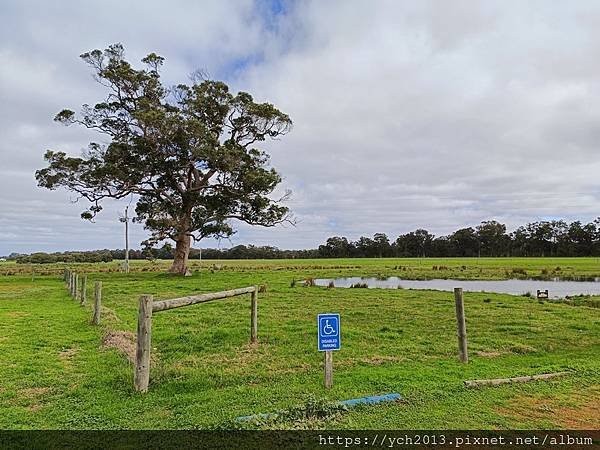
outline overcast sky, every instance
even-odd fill
[[[94,224],[79,219],[83,205],[71,203],[73,195],[63,190],[49,191],[36,187],[34,171],[44,166],[43,154],[47,148],[78,156],[94,135],[74,127],[65,128],[51,120],[58,111],[102,100],[104,93],[77,55],[121,41],[130,60],[137,61],[152,50],[166,58],[163,75],[167,85],[185,81],[192,71],[199,68],[262,101],[270,101],[292,117],[295,126],[290,134],[266,146],[293,196],[288,203],[299,225],[266,229],[242,226],[232,240],[219,243],[223,247],[239,244],[275,245],[284,248],[313,248],[333,234],[352,238],[385,231],[392,238],[421,226],[439,235],[492,218],[508,224],[509,229],[526,222],[554,218],[590,220],[600,214],[600,2],[496,1],[300,1],[296,2],[244,1],[48,1],[2,0],[0,7],[0,253],[124,247],[118,212],[125,204],[111,203]],[[137,224],[132,231],[135,246],[146,237],[144,230]],[[200,246],[217,246],[212,240]]]

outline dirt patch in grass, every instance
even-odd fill
[[[121,320],[120,319],[114,310],[111,309],[103,306],[101,306],[101,320],[104,320],[114,322],[118,322]]]
[[[539,421],[549,421],[558,427],[565,429],[578,429],[583,430],[600,429],[600,385],[596,385],[583,391],[573,393],[568,400],[570,405],[564,405],[566,399],[555,396],[541,398],[528,395],[522,395],[513,399],[508,406],[496,410],[503,416],[518,419],[528,423]]]
[[[48,387],[31,387],[29,388],[23,388],[16,391],[14,396],[12,396],[6,401],[11,405],[27,409],[28,411],[35,412],[42,408],[46,395],[52,392],[52,388]],[[2,392],[1,388],[0,392]]]
[[[376,356],[365,358],[360,359],[359,362],[363,364],[372,365],[381,365],[386,363],[403,361],[406,358],[396,356],[386,355],[376,355]]]
[[[102,342],[103,348],[114,348],[125,356],[131,364],[135,361],[136,347],[136,338],[131,331],[108,331],[105,335]]]
[[[59,358],[63,361],[67,361],[71,359],[78,351],[78,349],[76,348],[68,348],[59,352]]]
[[[12,403],[14,404],[18,404],[25,407],[29,412],[36,412],[40,410],[43,406],[44,396],[52,391],[52,389],[48,387],[33,387],[31,388],[27,388],[21,389],[17,391],[17,395]]]
[[[591,400],[587,403],[578,408],[562,408],[557,411],[557,415],[561,415],[565,429],[596,430],[600,428],[600,400],[597,392],[596,398]]]
[[[6,316],[11,318],[15,318],[28,317],[30,314],[26,312],[20,311],[11,311],[6,313]]]
[[[32,388],[27,388],[21,389],[18,391],[18,395],[23,398],[32,399],[37,398],[50,392],[52,388],[46,387],[34,387]]]
[[[502,355],[502,352],[494,351],[476,351],[474,355],[486,358],[493,358]]]
[[[537,352],[537,349],[531,346],[524,344],[517,343],[512,345],[507,349],[512,353],[521,354],[532,353]]]
[[[72,363],[72,358],[78,353],[79,349],[74,347],[70,347],[72,348],[67,348],[59,352],[58,355],[59,359],[65,368],[70,368]]]

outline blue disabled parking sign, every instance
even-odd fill
[[[340,314],[319,314],[317,319],[318,327],[318,350],[323,351],[340,350],[341,346],[340,319]]]

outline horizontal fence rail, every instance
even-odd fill
[[[219,292],[195,295],[196,296],[188,296],[179,298],[153,302],[151,311],[156,312],[202,303],[236,296],[249,293],[252,293],[256,291],[256,286],[248,287]]]

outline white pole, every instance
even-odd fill
[[[125,225],[125,242],[126,246],[125,255],[125,272],[129,274],[129,249],[128,228],[128,206],[126,206],[125,211],[125,215],[124,219]]]

